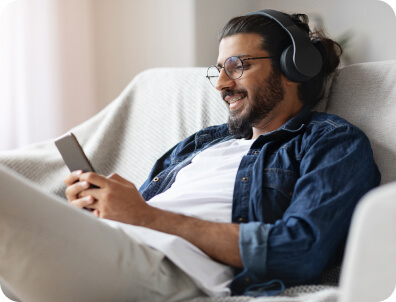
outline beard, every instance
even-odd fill
[[[251,139],[253,133],[252,128],[266,118],[271,111],[284,99],[284,91],[281,80],[281,73],[279,72],[272,71],[263,85],[257,89],[253,95],[251,100],[246,99],[245,101],[248,101],[247,106],[240,109],[231,111],[227,122],[229,133],[239,138]],[[243,90],[233,91],[228,90],[223,93],[223,100],[226,95],[237,93],[247,97],[247,91],[242,89]]]

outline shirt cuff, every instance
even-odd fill
[[[250,222],[241,224],[240,223],[239,243],[239,248],[244,269],[250,273],[260,278],[264,277],[267,271],[267,260],[268,240],[270,228],[270,224],[265,224],[261,222]]]

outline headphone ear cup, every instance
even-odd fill
[[[293,45],[291,45],[285,49],[282,53],[281,55],[280,62],[281,69],[286,78],[293,82],[300,83],[308,81],[311,77],[306,76],[302,74],[297,70],[293,60]]]

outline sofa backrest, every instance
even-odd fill
[[[357,126],[364,131],[369,138],[373,148],[375,160],[382,174],[382,184],[396,180],[396,137],[395,133],[396,121],[396,61],[384,61],[380,62],[363,63],[352,65],[342,68],[335,77],[329,93],[326,112],[336,114],[346,119]]]
[[[139,186],[143,183],[156,159],[175,144],[201,128],[227,122],[228,110],[218,93],[209,83],[206,78],[206,68],[159,68],[145,71],[134,78],[117,99],[95,116],[70,130],[75,133],[95,168],[100,173],[107,175],[113,172],[118,173]],[[394,165],[396,161],[396,137],[393,133],[393,126],[396,120],[396,61],[369,63],[348,66],[338,72],[318,109],[342,116],[362,129],[371,140],[376,160],[382,174],[382,184],[396,180]],[[52,140],[48,140],[19,150],[0,152],[0,163],[21,174],[49,192],[63,196],[65,187],[62,180],[68,172]]]
[[[382,184],[396,180],[396,170],[393,163],[396,163],[396,137],[393,133],[393,125],[396,125],[396,61],[364,63],[347,66],[339,70],[332,79],[323,99],[316,109],[341,116],[362,129],[370,139],[373,149],[375,158],[382,175]],[[206,78],[206,68],[165,68],[148,70],[139,75],[134,90],[134,106],[137,112],[151,112],[153,117],[162,115],[165,122],[162,126],[157,128],[155,135],[158,148],[151,158],[158,156],[173,144],[203,127],[226,122],[228,114],[228,110],[219,96],[218,92],[209,84]],[[140,119],[139,124],[148,126],[152,125],[152,120],[143,115],[134,115]]]

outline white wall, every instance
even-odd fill
[[[260,0],[148,0],[144,1],[132,0],[95,0],[96,63],[98,82],[98,99],[101,108],[114,98],[136,73],[147,68],[159,66],[209,66],[216,62],[218,47],[218,33],[222,27],[231,17],[266,8],[279,9],[289,13],[298,12],[307,13],[313,17],[321,16],[327,33],[332,38],[337,39],[347,32],[353,35],[345,53],[350,59],[349,63],[355,63],[396,59],[396,21],[395,14],[391,8],[383,2],[376,0]]]
[[[272,8],[282,10],[286,12],[301,12],[318,14],[322,16],[325,28],[327,32],[332,38],[337,39],[343,34],[348,31],[352,34],[351,45],[346,51],[350,57],[352,63],[388,60],[396,59],[396,22],[395,13],[389,5],[379,0],[334,0],[330,1],[326,0],[300,0],[296,1],[284,0],[256,0],[257,9],[268,8]]]
[[[251,1],[229,0],[214,1],[208,0],[196,0],[196,8],[197,25],[196,31],[197,45],[202,48],[197,52],[197,65],[207,65],[211,56],[217,56],[217,33],[229,18],[252,11],[270,8],[284,11],[290,13],[307,13],[313,21],[317,16],[321,16],[327,35],[337,40],[346,33],[351,33],[350,46],[345,49],[350,58],[350,63],[387,60],[396,59],[396,21],[395,14],[389,5],[381,1],[375,0],[335,0],[331,1],[325,0],[259,0]]]
[[[16,34],[9,33],[18,44],[25,45],[17,39],[31,43],[19,48],[19,52],[26,54],[24,59],[15,60],[15,66],[4,61],[10,70],[20,71],[28,89],[13,89],[8,80],[2,82],[8,95],[23,95],[26,106],[22,112],[28,112],[31,125],[24,124],[28,137],[23,142],[31,142],[55,136],[64,132],[92,116],[118,96],[131,79],[138,73],[148,68],[170,66],[175,67],[208,66],[216,63],[218,48],[218,32],[231,17],[266,8],[280,9],[289,12],[303,12],[314,17],[320,16],[330,37],[337,39],[347,32],[352,33],[351,46],[345,49],[351,63],[396,59],[396,20],[394,12],[386,3],[377,0],[107,0],[18,0],[13,3],[16,16],[2,17],[1,23],[14,24],[20,22],[18,18],[23,19],[25,32]],[[34,101],[44,99],[46,112],[53,111],[53,116],[42,117],[43,109],[34,105]],[[40,108],[34,118],[29,108]],[[1,141],[9,130],[2,126]],[[0,38],[6,36],[3,25]],[[23,8],[23,13],[18,12],[19,7]],[[23,70],[18,67],[24,62]],[[18,111],[15,116],[23,116]]]
[[[196,54],[196,60],[195,62],[196,66],[208,66],[213,65],[217,62],[218,48],[218,34],[225,24],[233,17],[245,14],[249,12],[257,10],[257,6],[255,1],[227,0],[195,0],[195,16],[196,20],[195,29],[195,37],[198,50]]]
[[[57,114],[61,129],[60,134],[85,120],[96,113],[98,109],[97,99],[99,94],[97,88],[96,73],[96,63],[94,60],[97,49],[94,43],[94,35],[96,31],[94,23],[93,4],[95,0],[50,0],[56,8],[54,15],[57,19],[52,22],[53,30],[56,35],[52,41],[54,50],[53,51],[57,57],[56,83],[59,89],[57,97],[55,101],[60,104],[61,111]],[[55,83],[49,82],[50,86]]]
[[[183,66],[194,66],[195,56],[197,50],[194,37],[195,18],[194,13],[194,1],[186,0],[115,0],[94,0],[95,54],[95,61],[98,101],[98,106],[103,107],[118,95],[131,79],[139,72],[148,68],[156,67]]]

